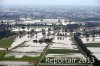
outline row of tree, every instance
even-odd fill
[[[90,50],[88,50],[86,46],[84,45],[86,44],[83,44],[82,40],[78,38],[78,35],[76,34],[75,33],[74,38],[75,40],[79,46],[82,50],[83,53],[90,59],[90,63],[94,66],[100,66],[100,61],[93,55],[92,54]],[[94,59],[94,60],[93,61],[93,59]]]

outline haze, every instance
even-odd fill
[[[2,2],[0,4],[5,5],[16,6],[16,5],[20,6],[18,5],[23,6],[58,6],[56,5],[61,6],[61,5],[66,6],[98,6],[99,4],[99,0],[0,0]]]

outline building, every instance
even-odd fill
[[[6,26],[2,20],[1,19],[0,26],[0,31],[2,31],[6,30]]]

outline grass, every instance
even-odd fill
[[[41,66],[90,66],[88,65],[38,65]]]
[[[38,61],[39,60],[41,56],[37,57],[39,56],[35,57],[32,57],[24,56],[21,58],[16,58],[13,56],[9,57],[5,57],[5,53],[6,55],[7,51],[1,51],[0,49],[0,61],[27,61],[31,62],[34,61]]]
[[[0,50],[0,60],[3,60],[4,57],[7,52],[8,51],[2,50]]]
[[[40,60],[43,54],[39,55],[41,56],[32,57],[24,56],[21,58],[15,58],[14,56],[6,57],[5,56],[6,54],[10,52],[11,51],[5,51],[7,50],[3,51],[5,50],[0,50],[0,61],[22,61],[35,62],[33,61],[38,62]],[[20,46],[26,42],[23,42],[22,44],[15,47],[14,48],[18,47],[19,46]]]
[[[81,53],[77,50],[73,50],[65,49],[49,49],[47,52],[47,54],[60,54],[73,53]]]
[[[52,26],[32,26],[32,28],[50,28]]]
[[[12,37],[5,38],[0,40],[0,48],[7,48],[11,46],[11,45],[14,41],[15,36],[10,36]]]
[[[39,61],[42,56],[41,54],[38,58],[38,56],[36,57],[32,57],[24,56],[21,58],[15,58],[14,56],[6,57],[5,56],[6,54],[10,52],[11,51],[4,50],[0,50],[0,61],[27,61],[31,62],[35,61]],[[21,45],[25,43],[24,41]],[[19,47],[17,46],[13,48]],[[19,46],[20,46],[20,45],[19,44]]]
[[[4,56],[8,53],[10,53],[8,51],[4,50],[0,50],[0,61],[29,61],[27,62],[39,61],[42,56],[42,53],[40,56],[32,57],[24,56],[21,58],[15,58],[14,56],[6,57]]]
[[[46,53],[47,54],[63,54],[76,53],[80,53],[80,51],[76,50],[63,49],[48,49]],[[47,58],[44,57],[41,62],[41,63],[45,63],[45,59]]]
[[[100,43],[88,43],[84,45],[88,46],[86,47],[100,47]]]
[[[32,57],[24,56],[21,58],[14,58],[14,56],[10,56],[12,57],[7,57],[3,58],[3,60],[10,61],[28,61],[30,62],[34,61],[38,61],[39,59],[39,57]]]

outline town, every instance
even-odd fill
[[[92,6],[85,7],[81,6],[77,7],[71,7],[73,6],[67,7],[69,6],[50,7],[52,6],[46,7],[41,6],[39,7],[23,7],[25,6],[19,7],[14,7],[16,6],[9,7],[5,6],[2,8],[0,8],[0,66],[99,66],[100,64],[100,20],[100,11],[99,6],[91,7]]]

